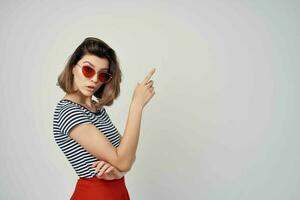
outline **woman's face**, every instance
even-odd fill
[[[102,58],[92,55],[86,55],[80,60],[79,60],[77,64],[81,65],[80,66],[76,65],[73,67],[72,73],[74,77],[74,80],[73,85],[75,89],[76,90],[80,91],[84,96],[91,96],[100,88],[103,83],[97,79],[99,73],[104,71],[108,72],[109,66],[109,62],[106,58]],[[96,72],[93,77],[89,78],[87,78],[83,75],[81,67],[87,65],[93,68]],[[87,86],[95,87],[91,89]]]

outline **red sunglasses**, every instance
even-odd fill
[[[82,70],[83,75],[87,78],[91,78],[95,75],[96,71],[91,67],[87,65],[81,66],[78,64],[77,64]],[[106,72],[100,72],[97,77],[99,78],[97,79],[103,83],[106,83],[110,81],[112,79],[112,75]]]

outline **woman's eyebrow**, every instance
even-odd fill
[[[92,63],[88,61],[84,61],[83,63],[88,63],[95,68],[95,67]],[[108,68],[104,68],[99,71],[101,71],[106,70],[107,72]]]

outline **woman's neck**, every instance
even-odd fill
[[[62,98],[67,99],[68,99],[77,103],[85,106],[92,109],[95,109],[95,106],[93,102],[92,103],[92,98],[90,97],[81,97],[77,95],[71,94],[67,94]]]

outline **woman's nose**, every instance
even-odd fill
[[[93,82],[97,84],[98,80],[98,74],[96,73],[92,78]]]

